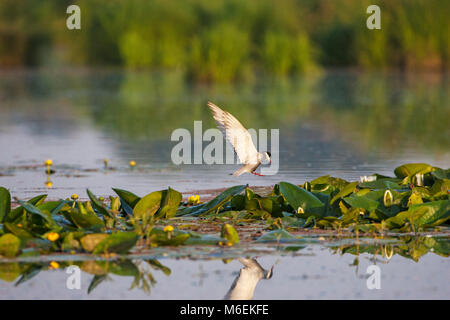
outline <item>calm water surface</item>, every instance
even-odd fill
[[[362,74],[347,72],[336,72],[287,80],[261,79],[249,84],[223,85],[188,85],[178,74],[130,73],[110,71],[12,71],[0,73],[0,185],[10,188],[14,196],[27,198],[45,192],[52,198],[64,197],[75,192],[83,196],[87,187],[99,195],[110,195],[112,186],[127,189],[141,195],[169,186],[184,191],[223,187],[244,183],[252,185],[269,185],[284,180],[299,183],[327,174],[347,179],[355,179],[375,172],[390,175],[395,167],[406,162],[424,162],[443,167],[450,167],[450,130],[447,122],[450,117],[449,81],[445,75],[417,75],[410,77],[393,74]],[[247,175],[232,179],[228,174],[236,170],[237,166],[221,165],[172,165],[170,154],[175,142],[170,141],[171,132],[177,128],[185,128],[192,132],[194,120],[203,120],[203,130],[216,127],[205,104],[209,99],[232,113],[248,128],[280,128],[280,168],[277,175],[262,177]],[[49,178],[53,187],[49,189],[43,168],[31,169],[26,166],[41,165],[46,158],[52,158],[57,172]],[[118,170],[102,171],[104,158],[109,159],[109,165]],[[127,163],[134,159],[138,165],[135,170],[130,170]]]

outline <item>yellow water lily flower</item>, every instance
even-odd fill
[[[168,226],[164,227],[163,231],[166,232],[172,232],[174,229],[174,227],[170,225],[166,225]]]
[[[47,234],[47,239],[53,242],[53,241],[57,241],[55,240],[59,239],[59,234],[54,232],[51,232]]]
[[[188,204],[198,204],[200,203],[200,199],[199,195],[193,195],[195,196],[190,196],[188,199]]]
[[[51,166],[53,163],[51,159],[47,159],[45,162],[46,167],[47,166]]]
[[[80,197],[76,194],[73,194],[71,197],[71,199],[75,201],[76,200]]]
[[[59,267],[59,263],[58,263],[55,261],[51,261],[50,264],[50,268],[53,269],[58,269]]]
[[[46,187],[48,188],[52,188],[53,186],[53,185],[52,181],[49,180],[45,182]]]
[[[136,166],[136,162],[132,160],[132,161],[129,162],[129,165],[132,167]]]

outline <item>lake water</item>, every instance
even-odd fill
[[[424,162],[444,168],[450,167],[450,82],[446,75],[417,74],[413,76],[336,71],[314,76],[280,80],[258,78],[252,83],[225,85],[190,85],[177,73],[122,72],[111,70],[54,70],[16,71],[0,72],[0,185],[10,189],[12,196],[27,199],[46,192],[49,199],[65,198],[75,193],[86,199],[85,189],[89,187],[96,195],[111,196],[113,187],[129,190],[141,196],[168,186],[187,193],[247,183],[251,185],[271,185],[283,180],[298,184],[326,174],[350,180],[374,173],[392,175],[394,167],[409,162]],[[449,262],[447,257],[429,252],[416,261],[397,254],[385,263],[380,262],[382,290],[368,290],[366,269],[374,254],[360,253],[358,272],[353,265],[355,256],[351,254],[335,254],[329,247],[315,243],[291,255],[260,252],[258,261],[265,269],[275,264],[273,278],[259,281],[254,294],[254,299],[355,298],[408,298],[449,299]],[[46,271],[15,287],[14,282],[31,265],[24,262],[16,265],[1,263],[0,298],[140,298],[144,299],[223,298],[243,265],[237,260],[239,253],[226,265],[219,257],[206,259],[199,254],[200,260],[163,257],[158,261],[171,270],[169,277],[159,270],[153,271],[156,282],[149,292],[137,289],[128,290],[134,278],[112,274],[88,295],[86,291],[94,274],[82,272],[82,290],[69,290],[64,286],[68,276],[62,269]],[[248,128],[280,129],[279,174],[262,177],[247,175],[235,178],[228,174],[237,169],[237,165],[174,165],[171,161],[171,151],[176,142],[170,141],[171,132],[178,128],[185,128],[192,132],[195,120],[203,120],[203,130],[216,127],[206,105],[209,99],[234,115]],[[52,158],[57,173],[47,176],[42,163],[48,158]],[[103,170],[105,157],[114,170]],[[138,165],[132,169],[127,165],[131,159]],[[48,269],[48,260],[42,263]]]

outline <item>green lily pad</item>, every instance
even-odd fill
[[[381,205],[378,201],[373,200],[368,197],[364,196],[358,196],[354,195],[343,199],[345,202],[354,208],[358,208],[367,210],[368,212],[372,211],[376,209]]]
[[[163,198],[163,191],[155,191],[141,198],[136,204],[133,210],[133,215],[137,218],[151,217],[157,212],[161,205],[161,202]]]
[[[223,206],[235,196],[241,193],[247,187],[244,185],[240,185],[229,188],[210,201],[204,204],[197,206],[193,207],[189,207],[177,212],[177,216],[188,215],[202,215],[217,212],[217,210]]]
[[[221,237],[225,239],[229,242],[233,244],[235,244],[239,243],[239,238],[238,234],[236,230],[232,225],[228,224],[223,224],[222,228],[221,229]]]
[[[119,232],[110,235],[99,243],[96,246],[92,254],[111,253],[127,253],[130,249],[134,247],[139,237],[135,232]]]
[[[74,224],[76,226],[79,228],[86,229],[95,230],[99,230],[104,227],[105,227],[105,222],[93,213],[83,214],[79,212],[79,211],[75,209],[71,209],[70,211],[66,212],[63,213],[64,217]]]
[[[12,234],[8,233],[0,237],[0,255],[8,257],[15,257],[19,251],[21,242],[19,238]]]
[[[85,236],[80,239],[81,246],[82,246],[84,250],[90,252],[94,251],[95,247],[102,241],[108,237],[108,234],[98,233],[94,233],[96,234],[89,234]]]
[[[93,206],[98,212],[104,216],[108,217],[113,218],[113,215],[109,212],[107,208],[104,207],[104,206],[88,188],[87,190],[87,194],[91,201]]]
[[[298,240],[297,238],[285,230],[283,229],[279,229],[277,230],[271,231],[264,234],[256,240],[258,241],[256,242],[290,242]]]
[[[181,193],[169,187],[168,190],[167,190],[163,192],[163,197],[161,207],[161,209],[157,214],[158,217],[163,217],[167,219],[175,216],[179,206],[182,199],[182,197]]]
[[[43,218],[46,222],[51,223],[53,222],[51,216],[46,214],[38,208],[32,204],[27,202],[24,202],[20,200],[18,201],[26,211],[34,215],[41,216],[39,217]]]
[[[420,213],[420,217],[415,221],[418,226],[423,226],[425,225],[432,226],[441,224],[450,219],[450,200],[443,200],[439,201],[429,202],[426,203],[411,205],[407,211],[417,215]]]
[[[2,187],[0,187],[0,223],[2,223],[4,219],[5,215],[6,217],[9,213],[11,209],[11,196],[9,192],[6,188]]]
[[[397,177],[403,179],[409,176],[411,176],[419,173],[424,174],[429,172],[433,170],[433,167],[430,165],[422,163],[412,163],[410,164],[405,164],[395,168],[394,172]]]
[[[134,207],[138,202],[141,198],[133,193],[129,191],[115,188],[112,188],[115,193],[120,197],[122,205],[124,203],[125,203],[133,209]]]
[[[279,187],[280,185],[280,192],[284,197],[288,203],[288,204],[292,206],[296,212],[300,206],[306,212],[311,211],[315,212],[317,208],[324,208],[324,204],[312,193],[304,189],[290,183],[286,182],[280,182]]]
[[[354,192],[355,189],[358,184],[358,182],[353,182],[349,183],[342,189],[331,199],[330,204],[333,204],[337,199],[342,198]]]

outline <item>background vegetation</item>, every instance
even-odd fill
[[[181,71],[187,80],[227,82],[238,79],[249,79],[260,73],[276,76],[303,73],[331,67],[357,67],[365,69],[438,70],[448,70],[450,51],[450,25],[448,21],[450,2],[445,0],[411,0],[375,1],[381,8],[382,30],[370,30],[366,29],[366,7],[374,1],[332,0],[277,1],[273,0],[129,0],[125,1],[111,0],[49,0],[45,1],[23,0],[3,0],[0,4],[0,66],[117,66],[135,69],[170,70]],[[81,7],[81,31],[69,31],[66,27],[66,7],[74,3]]]

